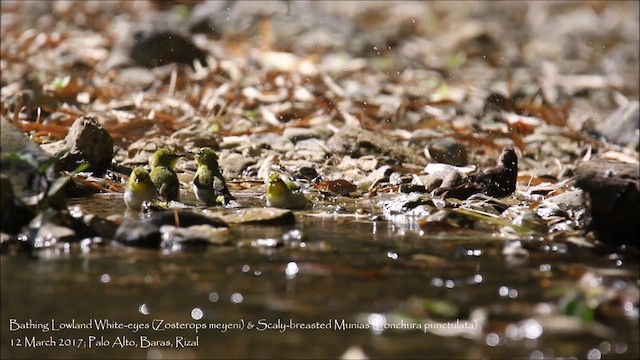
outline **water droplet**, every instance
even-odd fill
[[[286,267],[285,272],[287,278],[291,278],[295,277],[299,270],[299,269],[296,263],[294,262],[289,262]]]
[[[487,335],[485,341],[487,345],[492,346],[496,346],[499,344],[500,338],[496,333],[491,333]]]
[[[193,308],[191,312],[191,317],[195,320],[199,320],[203,317],[203,313],[201,309],[199,308]]]
[[[210,302],[214,302],[214,303],[218,301],[219,299],[219,295],[215,292],[213,292],[209,294],[208,298]]]
[[[230,298],[231,302],[237,304],[242,303],[243,299],[243,295],[240,293],[233,293]]]
[[[149,313],[149,309],[147,305],[147,304],[142,303],[144,304],[140,304],[139,309],[138,308],[139,313],[143,314],[144,315],[148,315]]]

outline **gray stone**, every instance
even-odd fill
[[[548,198],[546,201],[557,205],[560,209],[565,210],[570,210],[580,209],[585,206],[583,196],[583,190],[579,189],[578,190],[570,191],[559,194]]]
[[[221,153],[220,155],[219,164],[224,176],[228,176],[232,177],[241,175],[244,170],[251,165],[256,164],[256,159],[244,156],[238,153],[233,152],[226,155]]]
[[[33,248],[48,248],[60,243],[76,241],[77,239],[76,232],[70,228],[52,223],[46,223],[39,227],[34,237],[31,241]]]
[[[388,156],[398,161],[406,162],[421,165],[426,165],[426,159],[417,152],[403,145],[396,140],[374,132],[361,128],[345,125],[326,142],[330,150],[340,154],[348,154],[355,157],[359,157],[370,154]]]
[[[449,137],[444,137],[435,139],[428,144],[425,148],[425,151],[431,158],[434,162],[449,164],[457,166],[462,166],[467,165],[469,157],[467,147],[454,139]]]
[[[231,224],[244,224],[283,225],[292,224],[296,221],[293,212],[290,210],[275,208],[248,208],[246,209],[242,209],[234,213],[220,216],[224,221]]]
[[[640,103],[637,101],[631,101],[626,105],[619,108],[596,126],[596,128],[608,141],[635,149],[637,148],[639,143],[640,110]]]
[[[411,182],[416,185],[420,185],[424,186],[427,192],[431,192],[437,188],[442,184],[442,179],[432,175],[419,175],[414,177],[414,180]]]
[[[163,242],[162,247],[179,246],[190,246],[223,245],[230,243],[230,234],[228,228],[215,227],[210,225],[202,224],[204,225],[195,225],[187,227],[177,227],[169,225],[165,225],[160,228],[162,235]]]

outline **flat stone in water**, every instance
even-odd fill
[[[117,230],[114,239],[119,242],[128,246],[157,248],[161,245],[161,234],[159,228],[153,224],[145,222],[140,222],[137,221],[133,222],[124,222]]]
[[[276,225],[286,225],[295,223],[295,218],[293,212],[290,210],[275,208],[248,208],[246,209],[242,209],[235,213],[222,216],[222,219],[226,222],[233,224],[253,224]]]
[[[167,210],[153,213],[143,221],[158,226],[169,225],[181,227],[187,227],[197,225],[210,225],[216,227],[228,227],[227,223],[219,218],[202,215],[188,210]]]
[[[229,231],[227,227],[222,228],[204,224],[206,225],[196,225],[182,228],[169,225],[165,225],[160,228],[163,240],[163,246],[181,245],[188,246],[226,245],[230,243],[229,235]]]

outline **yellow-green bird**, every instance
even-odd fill
[[[312,203],[301,193],[293,192],[281,178],[278,173],[271,173],[266,184],[266,197],[267,205],[273,207],[291,209],[303,209]]]
[[[176,163],[180,156],[170,149],[163,148],[156,150],[149,160],[149,164],[151,169],[150,176],[158,191],[159,199],[166,201],[179,200],[180,190],[180,184],[176,173],[174,169]]]
[[[135,167],[133,170],[129,178],[126,190],[125,189],[124,200],[127,207],[128,208],[135,211],[140,211],[142,207],[143,202],[156,200],[157,195],[157,191],[148,171],[141,167]]]
[[[198,200],[206,205],[227,204],[235,199],[226,186],[226,182],[219,168],[218,159],[217,155],[211,148],[205,147],[195,152],[195,159],[198,165],[197,171],[193,180],[193,190]]]

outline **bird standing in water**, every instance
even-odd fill
[[[281,178],[277,172],[270,174],[266,184],[266,200],[268,206],[289,209],[304,209],[310,204],[309,200],[301,193],[293,192]]]
[[[174,169],[176,163],[179,157],[174,151],[164,148],[163,149],[159,149],[149,158],[149,164],[151,169],[150,176],[158,191],[159,199],[166,201],[179,200],[180,190],[180,184],[176,173]]]
[[[133,170],[129,178],[126,190],[125,189],[124,199],[126,207],[134,211],[140,211],[144,202],[147,201],[152,201],[156,199],[157,195],[157,191],[155,186],[150,177],[149,173],[143,167],[135,167]]]
[[[193,181],[193,190],[198,200],[207,205],[228,204],[235,199],[226,186],[226,182],[219,168],[218,158],[214,151],[210,148],[205,147],[198,150],[195,154],[195,159],[198,165],[197,171]]]
[[[515,150],[511,147],[506,147],[502,152],[495,167],[485,170],[474,178],[471,180],[481,187],[483,193],[490,196],[497,197],[507,196],[516,190],[518,167],[518,159]]]

